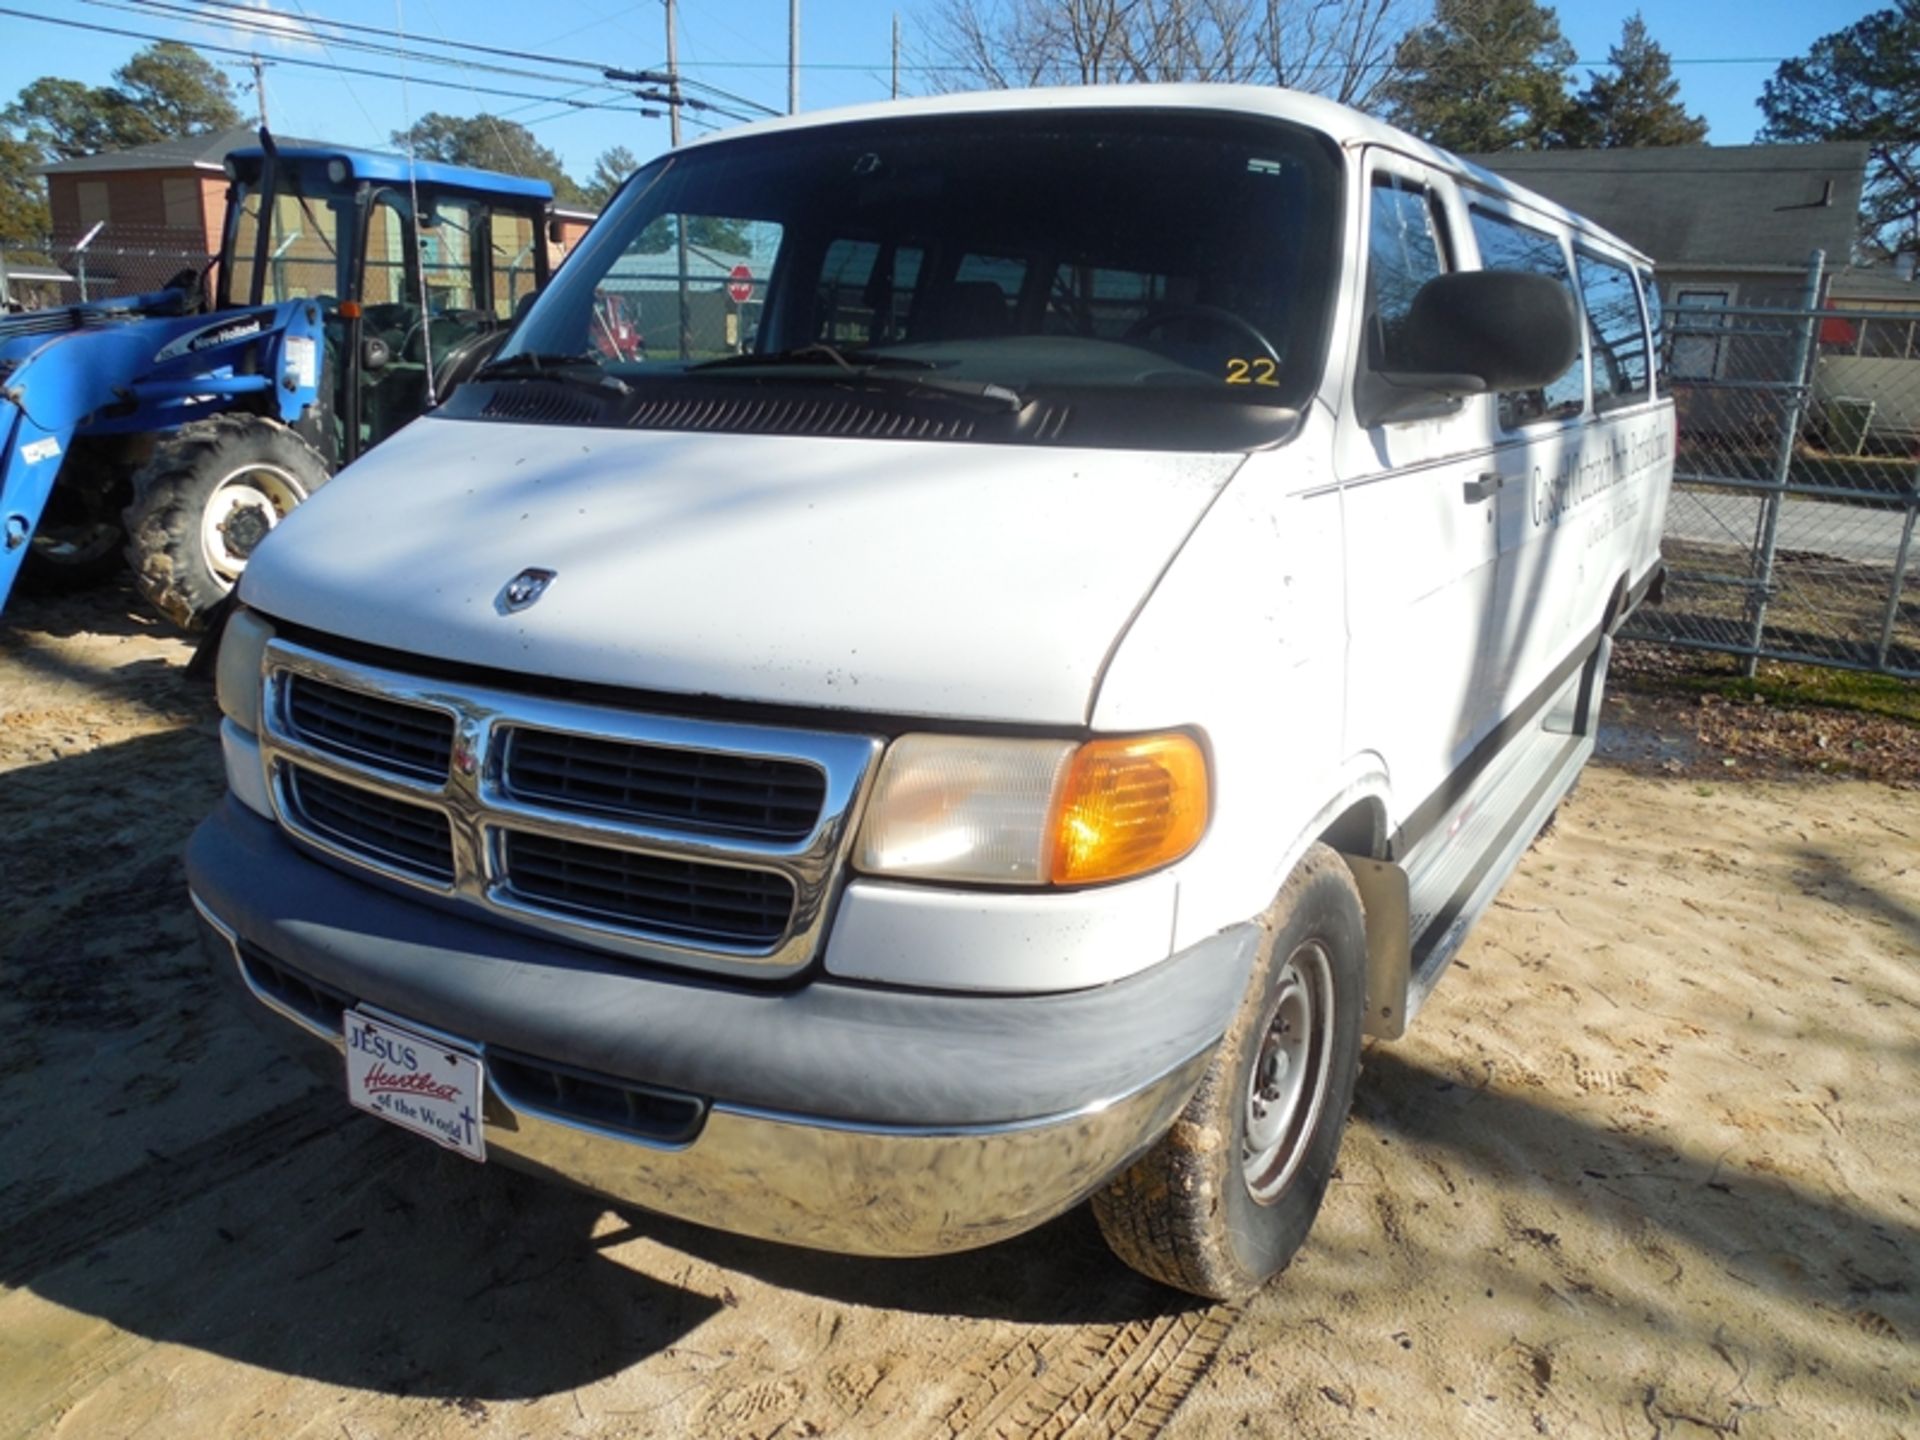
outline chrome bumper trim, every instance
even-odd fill
[[[756,1238],[844,1254],[903,1257],[928,1256],[978,1248],[1032,1229],[1078,1203],[1160,1138],[1192,1096],[1212,1055],[1212,1045],[1132,1090],[1065,1113],[979,1126],[868,1125],[715,1101],[698,1136],[669,1147],[531,1106],[503,1094],[486,1062],[486,1047],[381,1009],[375,1012],[400,1026],[427,1031],[480,1055],[488,1079],[484,1121],[488,1157],[648,1210]],[[344,1054],[345,1036],[280,1002],[252,979],[235,933],[192,891],[193,906],[227,945],[239,984],[266,1009],[293,1024],[308,1044]]]

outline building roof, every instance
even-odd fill
[[[225,156],[232,151],[259,144],[257,127],[236,126],[221,130],[164,140],[140,146],[60,161],[41,168],[41,174],[54,175],[160,170],[196,169],[221,172]],[[276,144],[282,148],[318,146],[322,143],[275,135]]]
[[[1478,164],[1548,196],[1611,229],[1650,254],[1658,265],[1682,269],[1772,269],[1801,272],[1814,248],[1825,250],[1829,269],[1845,264],[1857,231],[1857,217],[1869,147],[1864,141],[1802,144],[1508,152],[1470,157]]]

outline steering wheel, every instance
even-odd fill
[[[1127,340],[1142,339],[1154,331],[1181,320],[1199,320],[1220,329],[1231,330],[1254,342],[1265,356],[1277,366],[1281,363],[1279,352],[1269,339],[1255,326],[1240,315],[1216,306],[1195,303],[1167,307],[1151,313],[1130,324],[1121,337]]]

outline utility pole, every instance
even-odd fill
[[[268,117],[264,83],[264,64],[260,56],[256,53],[250,56],[250,64],[253,74],[258,114],[259,127],[264,130],[268,128]]]
[[[675,217],[678,283],[678,355],[683,360],[691,357],[691,320],[688,287],[688,254],[687,217],[682,212]],[[676,12],[675,0],[665,0],[667,63],[671,145],[677,149],[681,142],[681,85],[677,62]]]
[[[899,13],[895,11],[892,17],[892,51],[891,98],[898,99],[900,92],[900,26]]]
[[[788,109],[790,114],[797,113],[799,106],[800,4],[800,0],[789,0],[789,61],[788,72],[789,84]]]

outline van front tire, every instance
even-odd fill
[[[1330,1182],[1357,1080],[1364,1017],[1366,945],[1362,902],[1346,864],[1328,847],[1316,844],[1289,878],[1263,920],[1267,934],[1243,1000],[1199,1087],[1176,1123],[1152,1150],[1093,1196],[1093,1210],[1106,1241],[1123,1261],[1154,1280],[1208,1299],[1242,1298],[1287,1266],[1312,1226]]]

